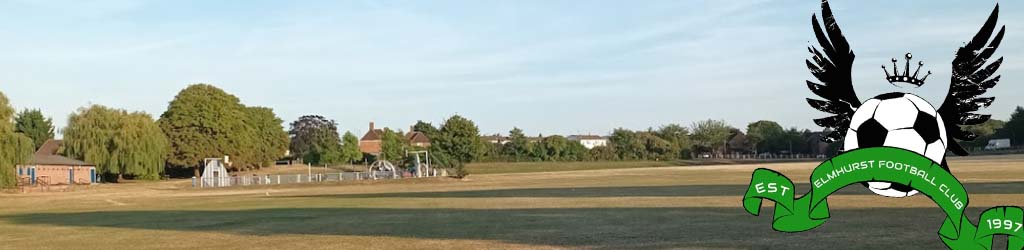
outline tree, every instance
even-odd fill
[[[585,147],[584,145],[579,142],[575,141],[569,141],[568,146],[565,152],[564,160],[571,161],[582,161],[590,159],[590,150]]]
[[[359,139],[355,135],[350,132],[346,132],[342,138],[342,161],[349,163],[353,163],[362,159],[362,153],[359,147]]]
[[[1006,123],[1005,121],[995,119],[991,119],[981,124],[964,126],[963,129],[977,135],[976,139],[972,141],[960,141],[961,145],[967,148],[982,148],[986,146],[989,140],[998,138],[1002,138],[1006,135],[1000,135],[1001,130],[1005,127]]]
[[[753,145],[757,152],[777,152],[787,149],[787,145],[788,141],[785,141],[784,135],[785,131],[781,125],[773,121],[762,120],[756,122],[750,123],[747,128],[747,138]]]
[[[13,187],[18,183],[15,174],[15,166],[28,162],[31,158],[33,151],[33,145],[31,139],[19,133],[15,133],[12,131],[7,132],[0,132],[0,188],[9,188]]]
[[[243,151],[252,157],[246,157],[246,160],[258,165],[259,167],[272,165],[274,161],[281,159],[289,148],[289,136],[282,126],[283,120],[276,116],[272,109],[264,107],[247,107],[246,110],[247,115],[245,120],[252,134],[246,137],[254,140],[252,146]]]
[[[220,89],[208,84],[194,84],[184,89],[176,95],[158,121],[160,127],[169,139],[171,146],[168,162],[170,166],[183,168],[194,167],[195,176],[200,175],[198,166],[204,158],[219,158],[225,156],[238,157],[245,149],[245,143],[251,142],[252,131],[246,123],[244,117],[247,113],[237,97],[229,94]]]
[[[416,132],[420,132],[427,136],[429,138],[433,138],[438,137],[440,133],[439,129],[435,127],[431,124],[423,121],[417,121],[417,123],[413,126],[412,131]]]
[[[808,143],[808,139],[812,133],[808,130],[800,130],[794,127],[792,127],[784,131],[780,145],[781,149],[780,152],[791,154],[805,154],[810,152],[810,147]]]
[[[503,149],[506,155],[510,156],[514,161],[521,161],[529,157],[530,152],[529,141],[524,134],[523,130],[514,127],[509,133],[509,139]]]
[[[17,183],[14,168],[17,165],[25,163],[29,160],[34,149],[32,140],[28,137],[14,131],[14,125],[11,120],[14,114],[14,110],[10,105],[6,96],[0,91],[0,188],[7,188],[14,187]]]
[[[432,138],[432,153],[442,165],[454,168],[458,177],[463,177],[469,174],[464,169],[464,164],[475,161],[482,153],[483,147],[483,141],[480,139],[478,127],[470,120],[458,115],[455,115],[445,120],[439,131],[437,138]]]
[[[692,125],[693,134],[692,138],[695,147],[702,151],[724,153],[725,146],[727,141],[730,137],[732,128],[723,121],[719,120],[705,120],[697,122]]]
[[[1012,114],[1010,118],[1006,123],[1002,130],[1000,130],[999,135],[1003,137],[1011,139],[1011,143],[1014,145],[1024,145],[1024,107],[1018,106]]]
[[[656,131],[657,136],[669,142],[676,151],[676,155],[672,158],[689,158],[691,154],[690,150],[692,147],[692,143],[690,140],[690,133],[689,129],[677,124],[668,124],[670,125],[663,126]]]
[[[342,151],[340,139],[335,121],[327,119],[318,115],[306,115],[291,123],[291,127],[288,133],[291,138],[291,142],[290,147],[292,154],[299,156],[307,163],[316,164],[329,164],[345,162]]]
[[[677,159],[679,150],[669,141],[657,136],[654,132],[647,132],[637,133],[637,137],[644,144],[644,150],[642,155],[642,159],[657,160],[670,160]]]
[[[381,137],[381,148],[382,158],[391,161],[397,165],[403,165],[405,152],[409,149],[408,141],[404,137],[402,131],[396,131],[386,128],[384,128]]]
[[[540,139],[529,141],[528,139],[528,150],[529,154],[528,154],[532,161],[546,161],[548,153],[548,148],[543,145],[543,138],[547,138],[540,133],[536,138]]]
[[[587,159],[591,161],[605,161],[618,160],[618,156],[612,147],[606,146],[598,146],[589,150],[588,157]]]
[[[0,91],[0,133],[13,133],[14,129],[14,124],[12,123],[14,115],[14,109],[10,105],[9,101],[6,96]]]
[[[40,110],[36,109],[26,109],[16,115],[14,127],[15,131],[29,137],[33,142],[34,148],[38,149],[44,143],[48,140],[54,138],[54,129],[51,119],[44,116]]]
[[[614,130],[609,138],[609,142],[615,153],[618,153],[618,158],[624,160],[635,160],[642,159],[645,154],[646,149],[642,140],[637,136],[635,132],[623,128],[619,128]]]
[[[126,175],[139,179],[158,179],[163,171],[169,150],[170,144],[161,130],[148,114],[137,112],[129,113],[123,110],[115,109],[99,105],[93,105],[88,107],[84,107],[69,116],[68,125],[64,131],[64,153],[69,157],[95,164],[99,173],[115,176],[119,179]]]
[[[138,112],[132,113],[122,113],[120,130],[115,133],[112,144],[114,149],[111,153],[111,157],[117,161],[118,173],[132,176],[136,179],[154,180],[159,179],[164,170],[167,155],[170,149],[169,143],[162,131],[149,114]],[[68,139],[67,132],[64,139]]]
[[[540,156],[542,161],[559,161],[572,160],[569,151],[570,143],[576,143],[568,141],[565,137],[557,135],[545,137],[541,140],[541,147],[543,147],[546,154]]]

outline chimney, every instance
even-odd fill
[[[371,131],[375,130],[374,122],[370,121],[372,122],[369,122],[369,130]]]
[[[414,132],[414,125],[412,125],[409,127],[409,131],[408,132],[410,133]]]

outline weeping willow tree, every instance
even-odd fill
[[[21,134],[14,132],[13,128],[12,117],[14,113],[14,109],[9,104],[7,97],[0,91],[0,188],[9,188],[14,186],[17,182],[14,169],[16,165],[25,163],[30,159],[33,148],[31,139]]]
[[[69,116],[68,125],[64,132],[64,152],[67,156],[95,164],[98,172],[110,175],[116,175],[119,179],[126,175],[138,179],[158,179],[164,168],[164,164],[169,150],[169,144],[167,138],[149,115],[141,112],[130,113],[124,110],[114,109],[99,105],[95,105],[80,109]]]
[[[141,112],[137,112],[124,115],[122,126],[113,139],[113,144],[116,150],[112,152],[112,156],[120,165],[119,172],[133,175],[137,178],[148,179],[158,179],[164,168],[164,164],[169,150],[169,143],[159,127],[149,115]]]

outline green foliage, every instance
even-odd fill
[[[481,161],[512,161],[513,159],[504,154],[505,146],[501,144],[485,142],[481,144],[483,148],[483,154],[476,160]]]
[[[504,154],[510,157],[514,161],[522,161],[527,159],[530,155],[530,151],[529,142],[522,130],[518,128],[513,128],[509,133],[509,140],[503,147]]]
[[[979,136],[975,140],[969,141],[961,141],[960,144],[968,150],[977,150],[983,148],[987,145],[988,141],[992,139],[1003,138],[1008,135],[1002,135],[1001,133],[1007,122],[995,119],[991,119],[981,124],[964,126],[963,129]]]
[[[785,149],[784,152],[789,153],[793,153],[808,152],[809,150],[808,145],[805,140],[810,132],[809,130],[802,131],[794,127],[789,128],[785,132],[786,151]]]
[[[12,122],[14,113],[14,109],[10,105],[9,101],[5,95],[0,91],[0,133],[10,133],[14,131],[14,125]]]
[[[424,133],[428,138],[434,138],[439,136],[440,134],[440,130],[432,125],[432,124],[422,121],[417,121],[417,123],[412,127],[413,131],[418,132]]]
[[[401,131],[394,131],[385,127],[381,136],[381,157],[397,165],[403,165],[405,152],[411,148]]]
[[[69,116],[68,125],[64,132],[64,151],[67,156],[85,161],[96,165],[97,171],[104,174],[132,176],[137,179],[158,179],[164,168],[164,164],[169,150],[169,142],[160,129],[148,114],[139,112],[129,113],[123,110],[114,109],[99,105],[94,105],[87,108],[81,108]]]
[[[362,159],[362,153],[359,148],[359,139],[355,135],[350,132],[346,132],[342,138],[342,150],[341,148],[342,161],[348,163],[352,163],[358,161]]]
[[[458,115],[455,115],[445,120],[439,131],[438,135],[432,138],[431,154],[438,165],[452,168],[456,171],[455,177],[464,177],[469,174],[464,169],[464,164],[469,163],[474,161],[483,154],[484,147],[479,135],[479,128],[471,121]]]
[[[781,125],[773,121],[762,120],[755,122],[749,124],[747,128],[747,138],[750,143],[753,144],[757,152],[763,152],[776,153],[782,151],[787,150],[789,142],[786,137],[786,132]]]
[[[673,150],[676,150],[676,154],[672,157],[667,157],[667,159],[674,159],[672,158],[683,159],[690,158],[691,154],[692,143],[690,139],[690,133],[689,129],[678,124],[668,124],[670,125],[663,126],[656,131],[657,136],[669,142],[672,146]]]
[[[1024,145],[1024,107],[1018,106],[1011,115],[1010,119],[1006,123],[1003,128],[998,134],[1001,138],[1009,138],[1014,145]]]
[[[459,161],[455,161],[451,166],[451,168],[453,171],[453,176],[459,178],[463,178],[469,175],[469,172],[464,163],[463,163]]]
[[[0,188],[9,188],[14,187],[17,183],[14,166],[28,162],[34,149],[32,140],[26,136],[14,132],[14,125],[11,120],[15,110],[10,105],[6,96],[0,91]]]
[[[588,161],[609,161],[618,160],[618,156],[613,147],[605,146],[598,146],[591,149],[588,154]]]
[[[232,156],[232,161],[245,160],[238,159],[242,149],[240,144],[246,140],[246,135],[250,133],[244,121],[245,110],[238,98],[208,84],[196,84],[183,89],[170,103],[167,110],[160,117],[158,124],[167,136],[171,144],[171,152],[167,162],[174,167],[190,167],[199,165],[204,158],[219,158],[225,156]]]
[[[14,166],[23,164],[29,161],[33,152],[33,145],[31,139],[19,133],[5,132],[0,132],[0,172],[0,188],[9,188],[14,187],[17,183]]]
[[[539,148],[543,149],[544,154],[538,156],[544,161],[558,161],[575,160],[573,155],[571,155],[569,148],[571,144],[579,144],[577,143],[571,142],[564,137],[556,135],[554,136],[550,136],[543,138],[540,142]]]
[[[471,121],[458,115],[454,115],[446,120],[442,126],[436,139],[432,138],[432,145],[435,145],[437,150],[441,151],[451,156],[453,160],[464,163],[470,163],[477,159],[483,152],[482,140],[480,140],[478,127]]]
[[[304,162],[312,164],[333,164],[345,162],[347,160],[342,150],[341,140],[338,133],[336,122],[317,115],[306,115],[291,123],[291,127],[288,133],[291,138],[291,153],[301,157]]]
[[[995,119],[991,119],[981,124],[965,126],[964,129],[981,137],[989,137],[993,136],[1008,123],[1004,121]]]
[[[697,122],[692,125],[693,135],[691,138],[697,150],[703,152],[716,152],[721,153],[725,151],[726,142],[732,134],[732,129],[728,124],[721,120],[706,120]]]
[[[251,138],[250,145],[242,153],[249,156],[242,159],[260,167],[273,165],[273,162],[283,157],[289,146],[289,139],[288,134],[282,126],[283,120],[276,116],[272,109],[264,107],[246,107],[247,116],[245,121],[252,133],[246,138]]]
[[[112,144],[114,149],[110,156],[120,164],[116,167],[121,169],[117,172],[133,176],[137,179],[145,179],[152,180],[159,179],[164,169],[166,158],[170,149],[169,143],[162,131],[149,114],[138,112],[126,114],[121,117],[121,129],[115,133]]]
[[[36,109],[26,109],[16,115],[14,129],[15,127],[15,132],[23,134],[29,137],[33,142],[34,148],[38,149],[44,143],[48,140],[54,138],[54,129],[51,119],[44,116],[40,110]]]
[[[112,157],[112,145],[116,135],[123,124],[122,120],[126,112],[97,105],[93,105],[87,108],[83,107],[69,116],[67,126],[64,130],[64,154],[69,157],[95,164],[99,173],[112,174],[122,174],[118,159]]]
[[[644,158],[646,148],[641,138],[634,132],[623,128],[619,128],[614,130],[609,138],[609,142],[614,152],[618,153],[618,158],[622,160],[636,160]]]
[[[245,107],[238,98],[208,84],[196,84],[183,89],[170,103],[167,110],[161,116],[158,123],[170,142],[171,148],[167,162],[172,167],[186,168],[198,166],[204,158],[220,158],[224,156],[231,156],[231,168],[236,170],[263,167],[282,157],[288,145],[287,136],[281,125],[282,120],[275,115],[271,109],[262,107]]]
[[[661,160],[669,160],[676,159],[679,155],[680,150],[672,143],[662,138],[651,132],[642,132],[637,134],[637,138],[642,142],[644,150],[640,154],[642,159]]]

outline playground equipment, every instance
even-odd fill
[[[225,166],[230,164],[228,155],[223,158],[208,158],[204,159],[204,165],[205,167],[202,175],[200,179],[200,183],[201,187],[226,187],[231,185],[231,179]]]
[[[421,151],[407,151],[406,155],[412,154],[414,159],[414,169],[416,177],[423,177],[436,176],[436,173],[430,165],[430,161],[429,152],[425,150]],[[419,157],[423,154],[423,158]]]
[[[392,163],[386,160],[377,160],[370,165],[369,170],[370,176],[374,179],[389,178],[394,179],[399,177],[399,173],[395,167]]]

